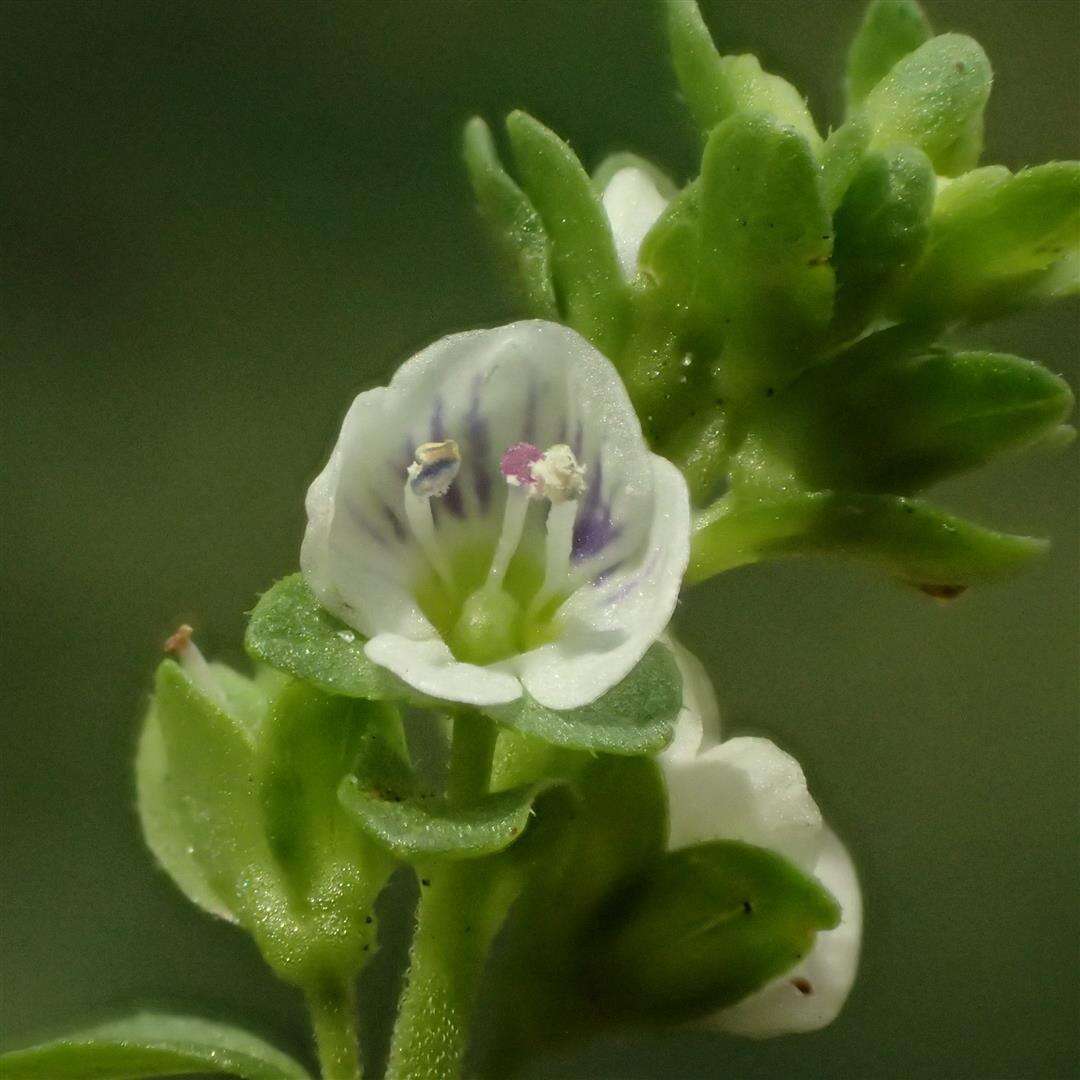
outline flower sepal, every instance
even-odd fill
[[[136,760],[138,807],[145,837],[159,864],[190,899],[211,913],[239,924],[253,936],[268,962],[285,980],[304,987],[319,985],[328,977],[351,977],[363,966],[375,937],[373,905],[393,867],[393,861],[358,829],[336,803],[336,784],[355,764],[366,741],[392,739],[397,716],[385,705],[329,695],[271,672],[250,680],[220,665],[207,665],[187,634],[176,649],[181,663],[169,658],[160,665]]]
[[[640,878],[630,883],[603,906],[583,938],[583,977],[591,991],[614,1015],[628,1019],[684,1021],[737,1003],[799,963],[810,951],[818,932],[834,929],[840,922],[840,908],[830,893],[818,882],[776,852],[739,841],[716,840],[667,853]]]

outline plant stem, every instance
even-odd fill
[[[408,979],[402,995],[390,1053],[386,1080],[454,1080],[461,1075],[476,989],[489,945],[505,915],[505,906],[497,901],[498,870],[490,860],[444,861],[415,867],[422,886],[415,934],[411,949]],[[447,793],[449,802],[464,805],[488,791],[495,736],[494,723],[479,714],[470,712],[455,717]]]
[[[323,1080],[361,1080],[356,1013],[356,992],[353,980],[329,978],[305,991],[313,1026],[320,1070]]]

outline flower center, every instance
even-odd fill
[[[486,568],[478,571],[475,552],[466,550],[453,565],[438,541],[428,500],[447,491],[461,465],[456,443],[439,443],[418,447],[416,464],[410,466],[405,495],[408,522],[438,581],[418,590],[421,606],[459,660],[480,665],[491,664],[549,641],[556,637],[555,617],[568,592],[574,526],[578,499],[584,491],[584,471],[568,446],[558,444],[544,451],[528,443],[513,444],[505,451],[499,467],[508,487],[501,528]],[[521,550],[533,503],[546,500],[544,555],[541,565],[528,544]],[[451,456],[451,466],[440,464]]]

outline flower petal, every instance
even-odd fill
[[[862,926],[862,897],[854,865],[844,845],[832,831],[825,828],[822,852],[813,872],[841,904],[842,922],[833,930],[819,933],[811,952],[801,964],[737,1004],[716,1014],[708,1025],[731,1033],[757,1038],[817,1030],[831,1023],[841,1010],[853,984],[859,960]]]
[[[667,202],[648,173],[641,168],[630,166],[620,170],[613,176],[603,192],[602,201],[611,226],[617,256],[624,276],[630,280],[637,274],[638,254],[644,237],[666,208]]]
[[[506,666],[517,672],[532,697],[548,708],[563,710],[587,704],[625,677],[667,626],[675,606],[688,556],[689,501],[685,481],[677,468],[658,456],[647,454],[652,491],[638,511],[647,517],[648,532],[634,553],[621,560],[618,571],[582,585],[568,598],[559,615],[563,630],[557,640],[513,659]]]
[[[521,696],[521,683],[514,677],[504,672],[457,661],[443,641],[436,637],[423,640],[414,640],[394,634],[380,633],[366,643],[365,653],[373,662],[386,668],[414,688],[435,698],[479,706],[506,704]]]
[[[820,812],[808,790],[803,772],[797,761],[763,737],[737,737],[710,748],[691,761],[660,761],[669,790],[669,850],[675,850],[697,843],[720,839],[738,840],[776,851],[808,873],[813,872],[820,852],[823,826]]]

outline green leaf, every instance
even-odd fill
[[[834,220],[835,234],[833,264],[836,269],[837,293],[835,321],[840,338],[854,336],[884,304],[886,295],[916,263],[929,234],[936,180],[931,163],[922,152],[909,146],[885,152],[874,151],[863,160],[843,199]]]
[[[739,111],[764,112],[775,118],[778,123],[792,127],[804,137],[816,153],[820,149],[821,140],[805,102],[797,90],[780,77],[764,72],[754,56],[719,56],[695,0],[665,0],[668,30],[676,75],[698,126],[706,134],[730,116]]]
[[[686,581],[693,583],[737,566],[783,556],[802,555],[837,555],[868,561],[901,580],[937,595],[950,595],[974,584],[1008,578],[1047,550],[1045,541],[994,532],[936,509],[919,500],[889,495],[865,495],[826,491],[797,494],[759,501],[724,498],[697,517]]]
[[[669,853],[602,908],[581,940],[587,986],[609,1007],[624,1017],[685,1019],[734,1004],[795,965],[812,948],[817,932],[836,927],[841,913],[834,899],[821,885],[778,854],[737,841],[713,841]]]
[[[693,181],[672,200],[643,240],[639,254],[638,264],[652,287],[659,291],[671,307],[686,307],[692,294],[699,261],[701,204],[699,181]]]
[[[873,132],[871,122],[860,112],[828,135],[822,153],[822,186],[826,208],[830,214],[835,212],[860,166],[869,147]]]
[[[761,114],[734,116],[714,131],[705,150],[702,173],[702,243],[696,307],[701,321],[724,339],[719,376],[726,394],[743,399],[776,390],[813,362],[813,351],[828,326],[833,304],[833,271],[828,262],[832,248],[832,225],[825,206],[819,167],[802,136]]]
[[[927,252],[897,306],[903,317],[914,320],[987,319],[1006,312],[1025,298],[1025,291],[1045,286],[1045,273],[1056,266],[1062,283],[1068,282],[1068,263],[1080,250],[1080,162],[1055,162],[1021,171],[1014,175],[1002,167],[990,167],[974,171],[952,182],[938,195]]]
[[[256,790],[254,742],[240,721],[229,715],[199,691],[175,662],[166,660],[158,667],[152,716],[159,727],[165,762],[164,786],[158,795],[168,808],[164,818],[186,844],[210,891],[247,927],[258,914],[275,910],[282,904],[283,895],[266,842]]]
[[[262,596],[252,613],[245,637],[245,646],[250,656],[330,693],[376,700],[416,700],[419,704],[423,699],[389,672],[370,661],[364,651],[365,638],[324,609],[299,573],[279,581]]]
[[[247,1080],[309,1080],[309,1075],[300,1065],[259,1038],[234,1027],[198,1018],[142,1013],[123,1020],[105,1024],[35,1047],[11,1052],[0,1057],[0,1074],[7,1080],[134,1080],[138,1078],[206,1074],[235,1076]]]
[[[550,241],[536,209],[502,166],[488,126],[481,118],[475,117],[466,124],[464,131],[464,158],[470,180],[481,211],[516,274],[528,312],[539,318],[558,319],[558,312],[551,272]]]
[[[433,857],[472,859],[500,851],[512,844],[524,831],[530,817],[532,805],[542,786],[533,784],[488,795],[466,805],[454,805],[440,797],[396,801],[366,787],[355,777],[345,777],[338,792],[342,806],[369,835],[398,858],[411,861]]]
[[[138,747],[135,765],[138,810],[144,838],[160,866],[191,901],[211,914],[235,922],[236,917],[210,884],[190,844],[181,802],[171,780],[162,733],[153,707],[145,719]]]
[[[650,753],[662,748],[671,740],[673,720],[682,702],[681,680],[672,654],[662,645],[654,644],[625,678],[590,704],[574,709],[559,711],[542,706],[526,692],[518,700],[506,705],[485,707],[483,711],[502,724],[556,745],[576,749],[631,755]]]
[[[846,76],[846,93],[849,112],[861,103],[875,86],[881,81],[900,60],[926,42],[932,35],[930,25],[916,0],[872,0],[867,8],[862,22],[848,53]]]
[[[377,933],[371,916],[375,901],[394,865],[341,808],[336,796],[338,784],[355,766],[366,739],[401,726],[392,705],[327,695],[294,681],[272,703],[259,740],[256,766],[267,841],[301,914],[306,967],[324,972],[336,971],[348,977],[361,968]]]
[[[207,907],[215,900],[254,936],[267,961],[284,979],[306,987],[332,973],[352,975],[361,965],[375,929],[365,920],[391,867],[385,858],[337,807],[333,792],[361,748],[355,728],[380,706],[327,696],[295,682],[284,685],[255,732],[202,694],[177,664],[167,659],[158,669],[153,707],[144,739],[144,776],[161,781],[144,789],[154,800],[140,810],[155,832],[147,833],[157,855],[195,901]]]
[[[927,154],[939,174],[953,177],[974,167],[981,152],[983,137],[983,112],[990,93],[992,74],[986,55],[977,43],[964,35],[948,34],[935,37],[901,59],[867,96],[864,107],[874,131],[872,147],[885,148],[896,144],[917,146]]]
[[[979,466],[998,453],[1038,443],[1071,413],[1073,398],[1067,383],[1036,363],[1006,354],[937,351],[867,364],[863,355],[809,372],[761,410],[751,429],[767,456],[780,459],[798,478],[803,488],[898,492],[912,492],[957,472]]]
[[[610,226],[599,197],[574,152],[558,136],[523,111],[512,112],[506,121],[515,163],[523,187],[538,211],[552,243],[552,267],[557,293],[561,300],[564,321],[588,338],[604,355],[615,356],[623,334],[627,295],[616,254]]]
[[[593,171],[591,179],[594,190],[601,197],[612,179],[619,172],[627,168],[636,168],[646,173],[664,199],[670,201],[678,195],[679,189],[672,179],[657,166],[649,160],[631,152],[619,151],[606,156]]]

